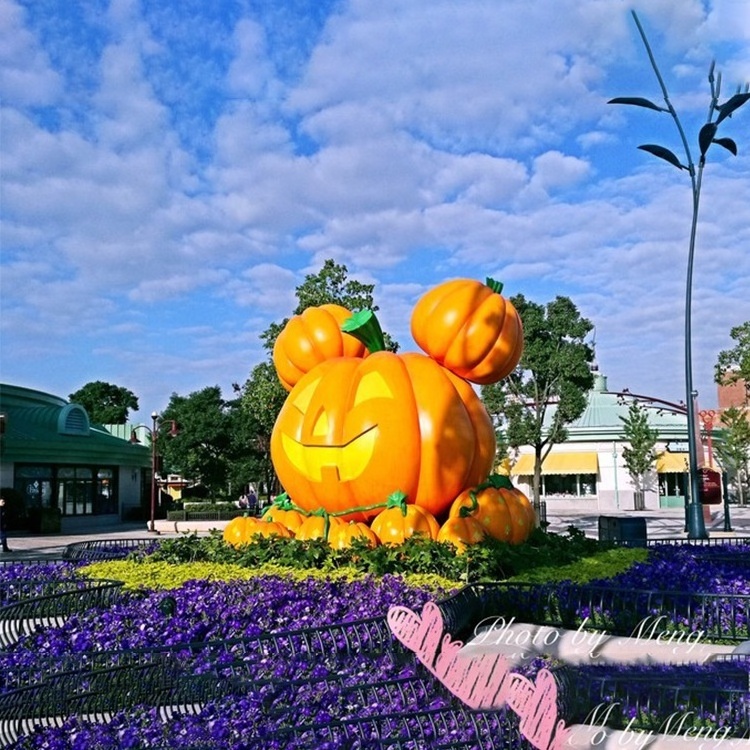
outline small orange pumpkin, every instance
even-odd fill
[[[363,522],[351,522],[333,525],[329,534],[329,543],[333,549],[343,549],[351,547],[352,543],[355,539],[362,539],[366,541],[370,547],[375,547],[379,545],[379,539],[373,530]]]
[[[416,304],[411,318],[411,332],[416,343],[435,360],[458,375],[474,383],[485,384],[497,382],[512,372],[520,360],[523,349],[523,330],[520,316],[512,303],[501,295],[502,284],[488,277],[486,284],[470,279],[457,279],[443,283],[428,291]]]
[[[492,473],[486,482],[462,492],[453,503],[449,513],[449,517],[458,517],[464,508],[481,524],[487,534],[501,541],[518,544],[527,539],[535,525],[535,515],[532,507],[525,495],[513,487],[509,478]]]
[[[323,539],[328,541],[333,528],[343,524],[341,520],[335,517],[324,514],[312,514],[306,518],[296,531],[294,535],[296,539],[303,540]]]
[[[485,528],[481,524],[466,508],[467,514],[462,513],[457,516],[451,517],[441,527],[437,537],[437,542],[447,542],[452,544],[456,549],[459,554],[464,552],[468,546],[477,544],[484,540],[486,536]]]
[[[236,547],[251,543],[255,535],[260,535],[266,537],[272,536],[289,537],[293,535],[286,527],[274,522],[264,522],[254,517],[241,516],[231,520],[224,529],[223,536],[224,541]]]
[[[439,526],[436,519],[430,512],[419,506],[405,502],[407,497],[402,491],[396,491],[389,496],[386,508],[379,513],[372,522],[371,528],[382,544],[399,545],[415,534],[422,534],[433,540],[437,537]]]
[[[338,357],[350,357],[363,358],[367,353],[365,346],[359,341],[342,333],[341,324],[351,316],[351,312],[342,306],[334,304],[325,304],[315,307],[310,307],[289,320],[277,338],[273,350],[273,361],[280,380],[285,389],[290,392],[299,379],[322,361]]]
[[[510,541],[513,544],[519,544],[525,541],[529,536],[533,530],[535,525],[535,517],[533,508],[528,498],[519,491],[513,490],[506,497],[506,502],[511,509],[511,517],[513,521],[513,535]]]
[[[279,523],[287,528],[294,534],[307,516],[300,510],[295,507],[285,492],[276,497],[271,506],[264,510],[260,520]]]

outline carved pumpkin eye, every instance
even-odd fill
[[[372,371],[365,374],[362,378],[356,390],[353,406],[356,406],[364,402],[377,398],[393,398],[394,394],[383,376],[378,371]]]
[[[315,379],[311,382],[296,395],[294,399],[293,404],[303,415],[308,409],[314,393],[319,383],[319,379]]]

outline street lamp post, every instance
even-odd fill
[[[139,429],[143,429],[149,434],[151,443],[151,486],[150,509],[150,517],[149,532],[154,533],[158,533],[155,528],[155,519],[157,488],[157,472],[158,464],[157,441],[160,430],[163,424],[168,422],[170,425],[169,433],[172,437],[178,434],[177,424],[175,420],[159,420],[159,416],[157,412],[152,412],[151,416],[152,422],[152,426],[141,424],[135,426],[131,431],[130,443],[140,443],[135,432]]]

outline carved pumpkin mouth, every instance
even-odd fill
[[[343,445],[310,445],[298,442],[286,434],[281,435],[283,450],[289,460],[302,475],[309,480],[316,482],[322,482],[324,473],[335,471],[339,481],[346,482],[358,478],[370,464],[378,439],[379,431],[377,425],[374,425]]]

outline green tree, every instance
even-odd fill
[[[87,412],[92,422],[99,424],[123,424],[127,423],[130,410],[137,411],[139,407],[138,397],[127,388],[101,381],[91,381],[69,396],[69,401],[83,406]]]
[[[731,329],[730,334],[731,338],[737,342],[733,348],[721,351],[718,356],[718,360],[715,369],[715,381],[720,384],[725,385],[743,381],[746,394],[745,398],[746,402],[750,401],[750,320]]]
[[[213,495],[223,495],[227,493],[229,469],[231,458],[231,429],[232,425],[230,405],[223,399],[219,386],[211,386],[184,396],[173,393],[166,409],[160,417],[161,424],[171,419],[177,423],[178,433],[168,437],[164,429],[158,430],[157,449],[164,461],[165,471],[180,474],[186,478],[198,481],[206,486]]]
[[[326,304],[338,304],[354,312],[363,309],[372,309],[375,313],[379,308],[374,302],[373,292],[374,285],[362,283],[356,280],[348,278],[348,270],[345,265],[337,264],[331,259],[327,259],[318,274],[308,274],[295,291],[298,303],[292,314],[297,316],[310,307]],[[260,335],[265,347],[271,353],[275,342],[288,319],[273,323]],[[386,348],[390,351],[397,351],[399,345],[385,332]]]
[[[724,426],[714,432],[714,446],[720,461],[730,478],[737,485],[739,504],[745,504],[744,486],[748,479],[748,461],[750,461],[750,423],[747,411],[734,407],[730,407],[721,413],[721,422]]]
[[[625,465],[636,488],[635,510],[644,510],[643,494],[645,490],[645,478],[655,465],[656,457],[655,445],[658,439],[658,430],[649,426],[648,415],[648,410],[636,402],[632,402],[626,417],[619,416],[623,426],[623,437],[630,445],[623,447],[623,457]]]
[[[534,449],[535,461],[533,481],[533,502],[539,518],[542,463],[554,445],[567,440],[566,426],[582,414],[586,406],[588,393],[594,384],[590,365],[593,360],[593,350],[584,340],[594,327],[590,321],[582,317],[570,298],[559,296],[545,305],[533,303],[519,295],[511,299],[523,322],[524,350],[518,366],[510,376],[501,382],[481,387],[482,398],[498,429],[502,430],[510,446],[514,448],[530,444]]]

